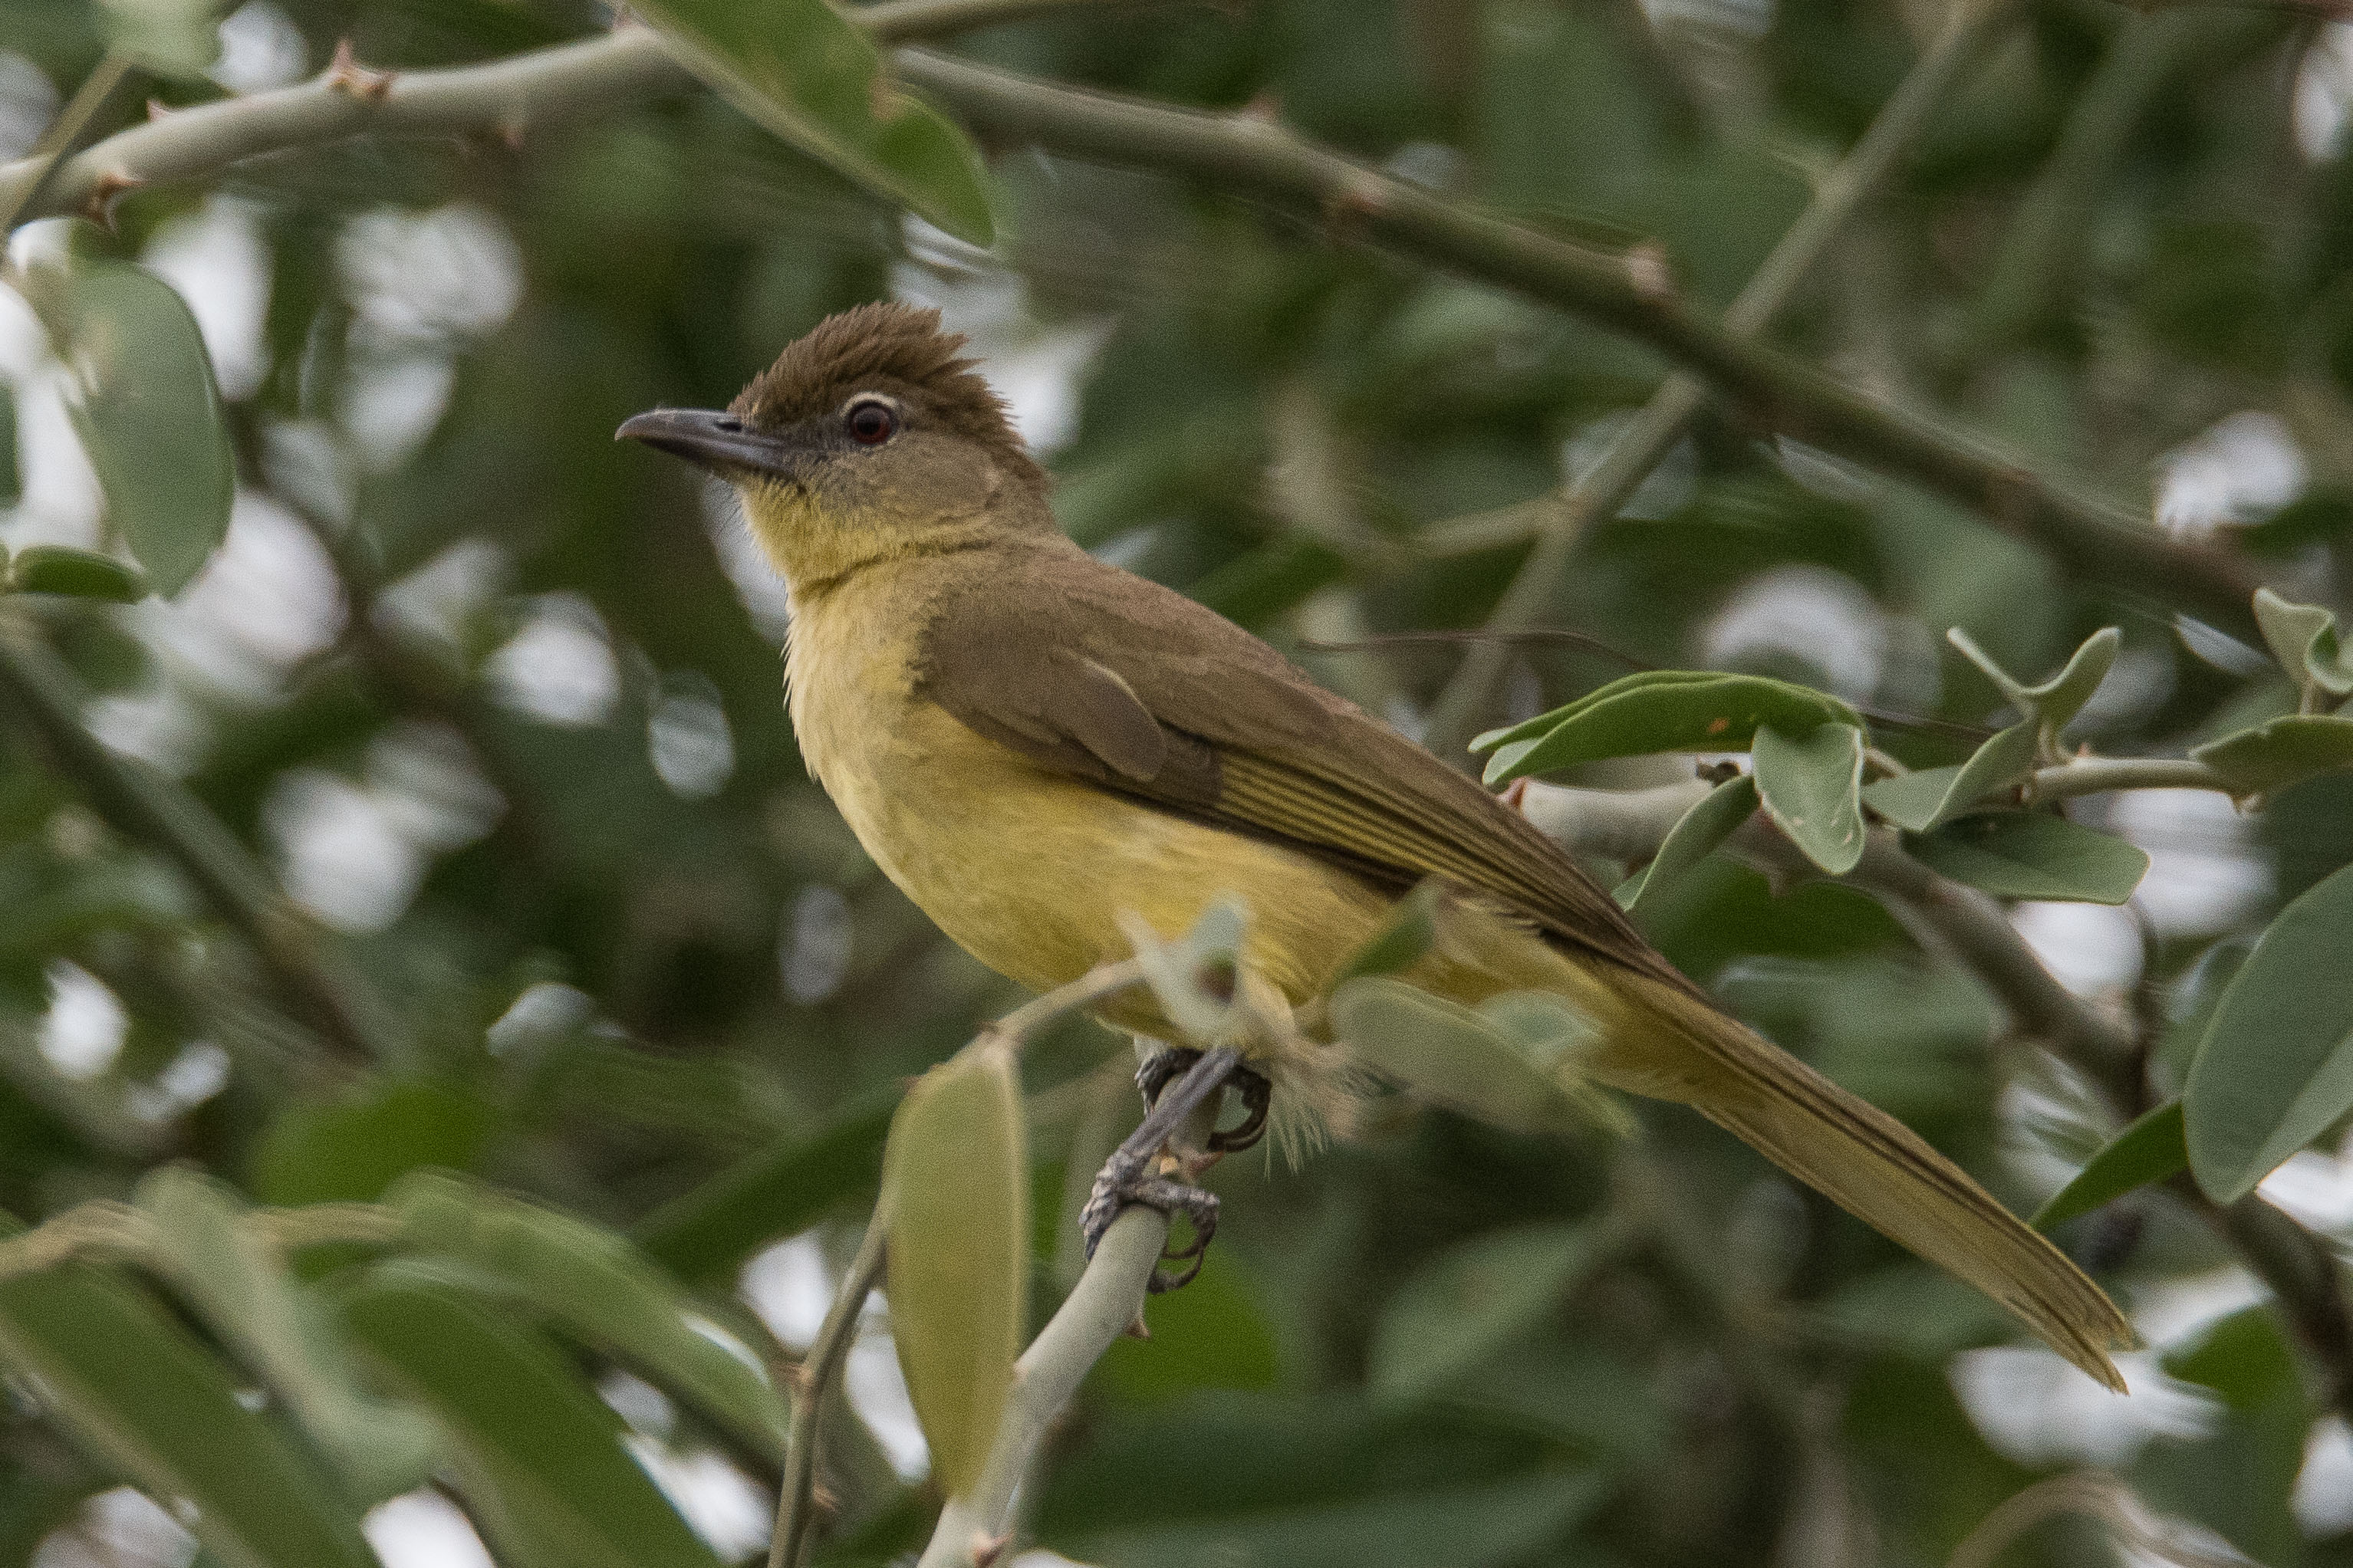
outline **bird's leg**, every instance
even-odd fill
[[[1196,1276],[1216,1228],[1219,1199],[1197,1186],[1152,1173],[1152,1164],[1167,1141],[1205,1104],[1213,1099],[1240,1067],[1240,1054],[1231,1047],[1219,1047],[1197,1056],[1172,1081],[1168,1072],[1156,1075],[1159,1089],[1142,1124],[1112,1154],[1098,1175],[1081,1217],[1087,1255],[1091,1259],[1103,1234],[1124,1206],[1141,1205],[1172,1216],[1182,1213],[1195,1233],[1188,1246],[1164,1253],[1169,1260],[1193,1259],[1191,1266],[1174,1277],[1156,1269],[1150,1287],[1155,1293],[1178,1288]],[[1147,1061],[1140,1083],[1154,1064]]]
[[[1228,1085],[1241,1100],[1246,1114],[1241,1123],[1230,1130],[1213,1131],[1207,1140],[1207,1151],[1219,1154],[1239,1152],[1254,1146],[1264,1136],[1271,1097],[1271,1079],[1245,1064],[1238,1064],[1229,1075]],[[1135,1074],[1137,1086],[1148,1108],[1157,1102],[1167,1085],[1201,1059],[1202,1052],[1187,1047],[1162,1046],[1142,1060]]]

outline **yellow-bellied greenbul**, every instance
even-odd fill
[[[1239,894],[1252,916],[1244,961],[1297,1007],[1310,1005],[1414,884],[1436,878],[1457,897],[1460,930],[1406,977],[1466,1005],[1514,989],[1554,992],[1597,1023],[1600,1043],[1575,1068],[1612,1088],[1691,1105],[1885,1234],[1989,1293],[2080,1368],[2120,1389],[2105,1351],[2132,1338],[2120,1312],[2070,1261],[1906,1128],[1755,1035],[1670,965],[1556,844],[1471,780],[1312,680],[1256,637],[1183,595],[1092,558],[1057,528],[1045,477],[935,312],[878,303],[831,317],[792,345],[723,413],[664,409],[635,417],[619,432],[714,470],[738,489],[752,529],[790,588],[789,708],[804,757],[876,863],[950,936],[990,966],[1032,988],[1050,989],[1131,952],[1120,916],[1133,910],[1166,936],[1182,932],[1219,897]],[[1145,993],[1106,1007],[1107,1021],[1148,1036],[1167,1032]],[[1309,1065],[1258,1061],[1279,1096],[1316,1078]]]

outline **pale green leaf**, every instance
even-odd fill
[[[2037,1229],[2047,1230],[2063,1222],[2102,1206],[2132,1191],[2168,1179],[2187,1167],[2189,1159],[2185,1140],[2182,1100],[2176,1098],[2148,1110],[2096,1152],[2073,1178],[2038,1210],[2031,1222]]]
[[[1649,864],[1617,890],[1618,902],[1630,910],[1638,910],[1667,887],[1673,886],[1743,826],[1759,804],[1754,775],[1743,774],[1720,784],[1696,803],[1677,821]]]
[[[2286,716],[2194,748],[2190,757],[2221,773],[2235,792],[2244,795],[2268,793],[2326,773],[2353,766],[2353,716]]]
[[[1924,833],[1905,836],[1906,851],[1943,876],[2003,898],[2119,904],[2127,900],[2148,868],[2149,856],[2129,842],[2047,812],[2001,811],[1966,816]]]
[[[1664,752],[1736,752],[1747,748],[1761,727],[1769,724],[1798,734],[1827,722],[1861,728],[1862,721],[1848,704],[1812,689],[1760,677],[1702,671],[1653,671],[1625,677],[1554,712],[1474,739],[1473,749],[1492,751],[1484,775],[1491,785],[1594,760]]]
[[[2353,867],[2342,868],[2296,899],[2270,924],[2225,990],[2189,1077],[2183,1098],[2187,1143],[2192,1170],[2201,1189],[2218,1202],[2232,1203],[2253,1189],[2271,1171],[2353,1110],[2353,987],[2345,977],[2353,974]]]
[[[111,557],[68,546],[30,545],[17,552],[6,563],[4,584],[9,592],[46,594],[117,603],[132,603],[144,596],[148,590],[142,574]]]
[[[1953,819],[1971,805],[2030,775],[2035,766],[2039,746],[2035,724],[2030,721],[2003,729],[1986,742],[1964,763],[1878,780],[1865,787],[1862,796],[1869,806],[1901,827],[1921,832]]]
[[[1013,1054],[995,1041],[963,1052],[920,1079],[901,1103],[885,1152],[882,1209],[889,1230],[887,1293],[900,1362],[941,1483],[952,1497],[967,1495],[979,1479],[1007,1398],[1027,1312],[1031,1197],[1024,1124]]]
[[[1947,632],[1947,640],[1984,674],[2023,715],[2040,724],[2045,736],[2053,737],[2081,710],[2110,671],[2121,648],[2121,632],[2114,627],[2101,629],[2079,647],[2058,674],[2037,685],[2027,685],[2008,673],[1960,627],[1952,627]]]
[[[1806,734],[1792,735],[1772,726],[1758,729],[1753,742],[1755,773],[1762,804],[1768,816],[1814,864],[1835,876],[1851,869],[1860,859],[1866,838],[1859,795],[1863,760],[1863,736],[1856,725],[1823,722]]]

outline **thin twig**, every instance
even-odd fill
[[[806,1558],[815,1528],[814,1500],[820,1412],[852,1344],[864,1302],[879,1282],[885,1266],[887,1227],[879,1214],[870,1222],[867,1233],[797,1373],[776,1522],[767,1568],[798,1568]]]
[[[1846,157],[1820,183],[1808,205],[1738,295],[1724,320],[1723,331],[1738,340],[1755,337],[1781,310],[1837,235],[1908,149],[1997,20],[2010,14],[2011,0],[1963,0],[1927,52],[1911,70]],[[1531,552],[1489,616],[1489,630],[1517,632],[1544,617],[1579,542],[1593,522],[1615,514],[1678,442],[1707,397],[1704,384],[1688,372],[1669,376],[1632,421],[1620,428],[1598,463],[1550,500]],[[1501,643],[1472,647],[1429,715],[1428,743],[1442,756],[1452,758],[1477,731],[1509,664],[1510,647]]]
[[[2183,759],[2084,757],[2037,771],[2028,782],[2028,798],[2037,801],[2055,801],[2095,794],[2130,790],[2182,788],[2206,790],[2236,795],[2245,794],[2208,764]]]

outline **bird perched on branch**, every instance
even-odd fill
[[[630,419],[618,433],[695,462],[734,484],[752,529],[790,588],[789,708],[804,757],[876,863],[951,937],[998,972],[1043,991],[1129,953],[1128,911],[1173,937],[1220,896],[1240,896],[1252,914],[1243,961],[1295,1007],[1310,1009],[1407,890],[1433,879],[1448,891],[1449,935],[1404,978],[1465,1005],[1527,989],[1558,995],[1597,1026],[1596,1045],[1561,1070],[1696,1109],[1868,1223],[1998,1300],[2064,1356],[2113,1388],[2123,1385],[2105,1352],[2132,1337],[2119,1310],[2068,1259],[1909,1130],[1754,1034],[1667,963],[1557,846],[1469,778],[1312,680],[1259,639],[1183,595],[1093,559],[1060,531],[1046,478],[936,312],[886,302],[834,315],[792,345],[724,411],[658,410]],[[1222,1050],[1182,1075],[1187,1105],[1217,1093],[1219,1076],[1240,1069],[1282,1097],[1311,1093],[1319,1075],[1304,1041],[1239,1066]],[[1154,1037],[1168,1032],[1147,992],[1130,992],[1103,1010],[1109,1023]],[[1128,1196],[1166,1204],[1166,1183],[1130,1189],[1134,1161],[1095,1205],[1098,1226]]]

